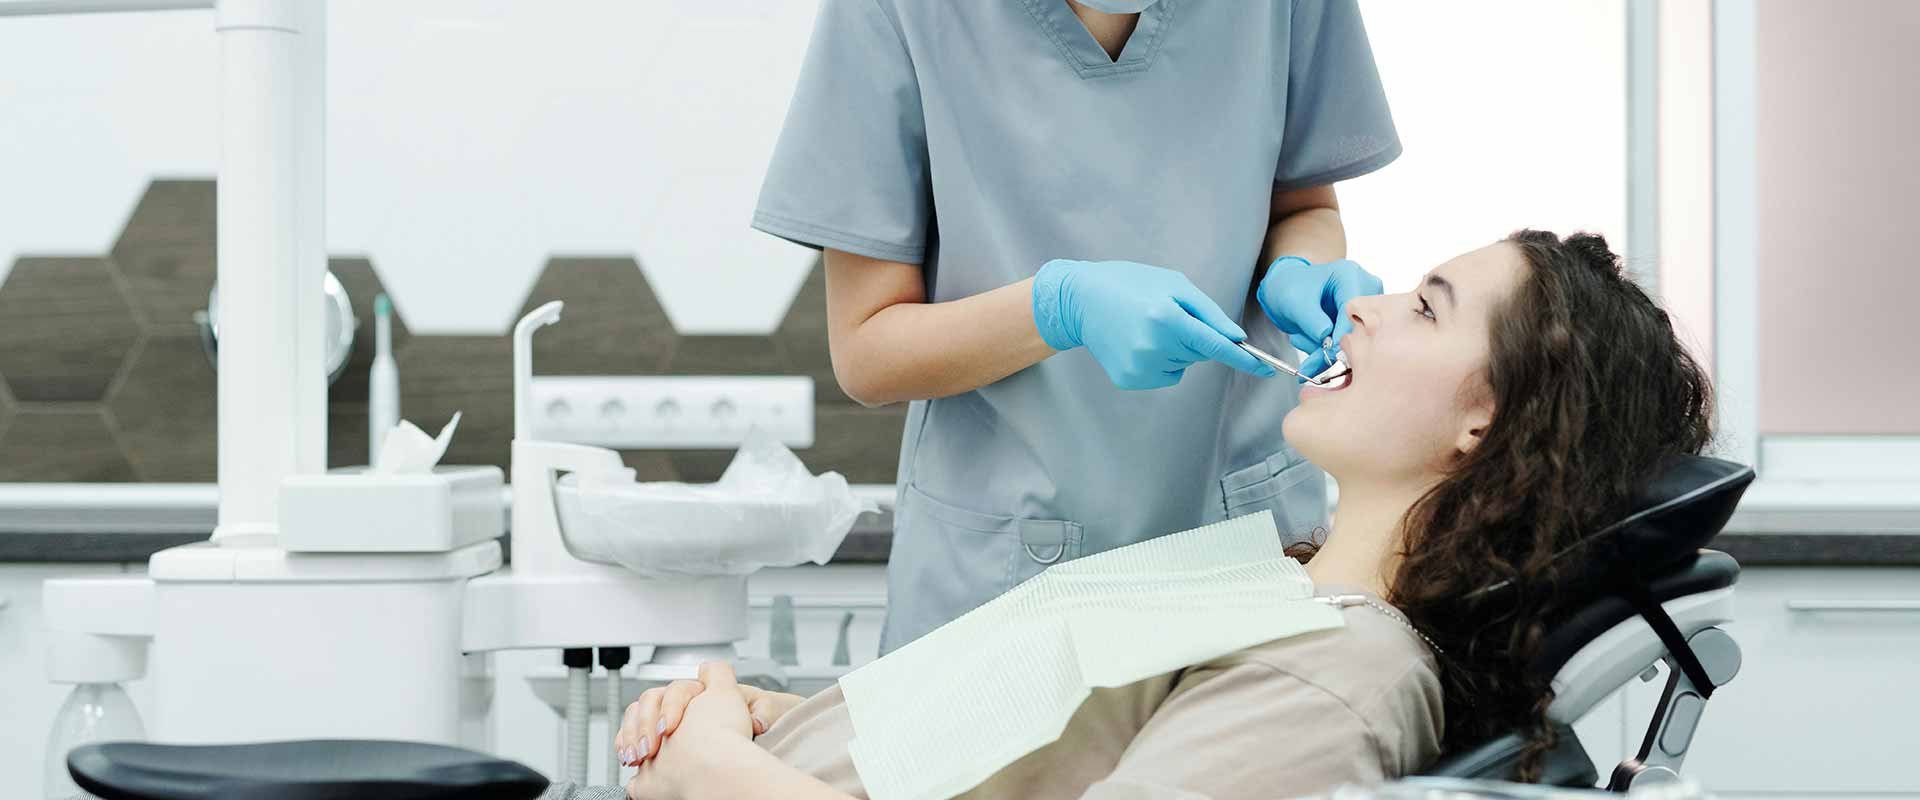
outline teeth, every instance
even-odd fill
[[[1323,386],[1330,389],[1344,388],[1350,382],[1352,369],[1346,362],[1342,353],[1331,366],[1315,377],[1317,381],[1321,381]]]

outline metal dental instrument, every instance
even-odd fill
[[[1316,386],[1325,386],[1329,381],[1303,374],[1294,367],[1275,357],[1243,341],[1234,343],[1240,348],[1256,358],[1277,370],[1294,376]]]

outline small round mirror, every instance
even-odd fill
[[[358,324],[345,288],[330,271],[324,275],[323,285],[325,356],[324,363],[328,381],[332,383],[343,373],[350,356]],[[194,319],[199,325],[203,347],[210,361],[217,369],[218,323],[218,285],[209,291],[208,307],[205,311],[194,313]]]

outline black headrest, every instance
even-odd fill
[[[1581,572],[1591,576],[1633,575],[1645,578],[1654,577],[1694,558],[1698,550],[1719,533],[1731,516],[1756,473],[1749,466],[1706,456],[1683,456],[1642,487],[1629,514],[1586,538],[1568,552],[1586,563]]]
[[[540,795],[549,784],[545,777],[525,765],[454,747],[416,742],[365,740],[311,740],[228,745],[170,745],[127,742],[97,743],[74,748],[67,759],[70,774],[82,789],[106,800],[182,800],[206,798],[273,798],[277,800],[358,800],[454,798],[461,800],[524,800]]]

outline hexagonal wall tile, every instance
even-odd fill
[[[589,374],[622,375],[658,373],[666,364],[674,345],[674,329],[635,261],[629,258],[555,258],[548,261],[518,313],[519,317],[552,300],[565,301],[560,323],[542,329],[534,338],[534,369],[537,374]]]
[[[216,278],[215,249],[216,194],[214,181],[198,180],[154,180],[136,205],[112,251],[113,261],[126,281],[142,320],[153,330],[172,333],[194,333],[193,312],[204,309]]]
[[[369,453],[368,409],[366,403],[348,403],[330,402],[328,409],[328,435],[327,466],[331,468],[369,463]]]
[[[852,400],[845,394],[833,372],[829,345],[825,303],[826,293],[824,264],[816,263],[789,307],[775,335],[788,357],[792,369],[815,378],[814,394],[816,404],[853,404]]]
[[[4,436],[5,432],[14,412],[14,403],[5,385],[4,378],[0,378],[0,436]]]
[[[624,465],[636,471],[635,479],[639,481],[674,481],[683,480],[676,471],[668,451],[658,450],[620,450]]]
[[[375,297],[385,291],[383,283],[370,261],[363,258],[336,258],[329,260],[329,269],[341,283],[347,294],[358,324],[348,362],[340,376],[329,387],[330,402],[367,404],[369,372],[375,351],[376,325],[374,312]],[[392,318],[392,350],[397,355],[411,336],[398,306],[394,303]]]
[[[150,335],[136,353],[108,405],[122,447],[137,476],[144,481],[185,482],[216,480],[217,431],[217,379],[196,335]]]
[[[121,482],[133,480],[135,475],[114,439],[102,414],[97,408],[53,410],[20,410],[0,436],[0,482]]]
[[[0,288],[0,370],[16,400],[29,402],[98,401],[141,332],[106,260],[99,258],[19,258]]]
[[[816,409],[814,447],[795,452],[812,471],[819,472],[831,469],[841,472],[849,482],[859,484],[893,484],[896,478],[902,436],[908,405],[903,402],[875,408],[857,406],[825,407]]]
[[[737,451],[729,449],[680,449],[661,451],[649,451],[662,453],[671,465],[677,480],[695,483],[709,483],[717,480],[731,461]]]
[[[744,375],[785,374],[791,372],[788,360],[778,341],[768,336],[702,335],[704,336],[680,336],[665,371],[678,375]]]
[[[432,436],[457,411],[462,411],[462,421],[441,464],[493,464],[505,468],[509,467],[513,422],[511,343],[507,336],[415,336],[396,358],[401,384],[401,418],[412,421]]]

